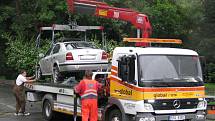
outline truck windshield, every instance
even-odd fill
[[[201,68],[198,56],[168,55],[140,55],[139,58],[139,72],[140,76],[139,86],[144,87],[166,87],[168,86],[172,87],[201,86],[203,85]]]

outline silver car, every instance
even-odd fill
[[[50,48],[44,56],[42,54],[42,58],[41,58],[37,67],[37,72],[38,78],[40,78],[45,75],[52,75],[54,83],[55,83],[62,80],[62,73],[65,72],[76,72],[84,70],[96,70],[107,69],[108,67],[108,59],[107,54],[104,50],[100,49],[96,49],[93,44],[85,41],[73,41],[71,42],[59,42],[55,44]]]

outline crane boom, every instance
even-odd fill
[[[130,9],[124,8],[119,8],[110,6],[106,3],[105,2],[101,2],[90,0],[67,0],[68,8],[70,12],[75,13],[79,13],[88,14],[101,17],[115,19],[121,20],[129,22],[137,28],[137,30],[141,30],[142,32],[138,31],[137,37],[141,37],[140,33],[141,35],[142,33],[142,38],[148,38],[151,34],[152,30],[150,22],[147,16],[146,15],[136,11]]]

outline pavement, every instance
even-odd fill
[[[0,84],[13,85],[15,81],[16,80],[0,80]]]
[[[45,121],[42,115],[41,106],[41,102],[31,103],[32,102],[27,102],[26,105],[26,112],[30,112],[32,114],[29,116],[14,116],[15,108],[15,98],[12,92],[12,87],[13,81],[7,80],[4,81],[0,80],[0,121]],[[73,117],[71,116],[66,116],[62,114],[60,114],[55,121],[73,121]],[[80,121],[79,119],[78,121]]]
[[[41,112],[41,108],[40,108],[39,104],[35,104],[33,105],[30,103],[26,103],[26,110],[27,112],[31,112],[32,115],[27,117],[23,116],[14,116],[15,108],[15,99],[12,92],[12,87],[13,81],[0,81],[0,96],[1,94],[0,103],[0,121],[31,121],[29,120],[36,121],[45,121],[42,118]]]

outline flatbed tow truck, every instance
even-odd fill
[[[100,93],[98,97],[99,99],[99,115],[98,119],[104,121],[182,121],[206,121],[206,110],[207,104],[204,85],[201,72],[201,68],[198,54],[194,51],[186,49],[148,47],[144,48],[138,47],[118,47],[114,49],[110,68],[111,68],[110,72],[95,72],[93,78],[93,79],[97,79],[96,75],[100,75],[104,89]],[[73,13],[85,13],[101,17],[124,20],[132,23],[137,29],[137,38],[125,38],[123,41],[141,43],[146,43],[147,46],[152,43],[171,43],[182,44],[181,40],[169,39],[160,39],[148,38],[152,31],[150,23],[147,16],[138,12],[131,10],[112,7],[103,2],[99,2],[90,0],[67,0],[69,11]],[[29,89],[26,94],[29,101],[42,101],[42,112],[45,119],[50,121],[57,116],[55,112],[59,112],[72,115],[76,114],[75,107],[77,107],[77,115],[81,117],[81,109],[80,98],[77,104],[73,101],[76,97],[73,88],[76,83],[69,85],[36,83],[34,84],[26,84],[25,86]],[[144,38],[138,38],[142,36]]]
[[[117,47],[113,52],[110,72],[95,72],[93,78],[97,80],[98,77],[102,77],[104,87],[103,91],[99,95],[99,120],[106,121],[169,121],[167,120],[176,121],[180,120],[197,121],[206,121],[206,112],[207,102],[205,99],[205,89],[201,73],[201,68],[198,54],[194,51],[186,49],[148,47],[144,48],[136,47]],[[77,115],[81,116],[81,105],[79,100],[77,105],[74,105],[74,100],[75,96],[73,88],[76,82],[70,81],[74,84],[68,86],[59,84],[31,84],[26,86],[29,90],[27,93],[27,99],[30,101],[42,101],[42,112],[45,119],[52,120],[56,116],[55,112],[59,112],[73,115],[75,107],[77,106]],[[135,42],[166,43],[173,43],[180,44],[181,40],[169,39],[124,38],[124,41]],[[98,75],[104,75],[102,76],[96,76]]]

